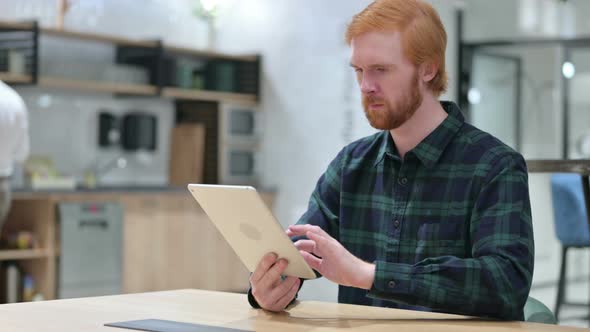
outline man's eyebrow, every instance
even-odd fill
[[[397,66],[393,64],[382,63],[378,63],[376,64],[372,64],[367,67],[372,68],[376,68],[378,67],[393,68]],[[350,63],[350,66],[353,68],[359,68],[358,66],[353,63]]]

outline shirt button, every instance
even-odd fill
[[[394,226],[395,228],[399,228],[400,224],[400,221],[399,220],[395,220],[394,222]]]
[[[390,288],[394,288],[396,285],[395,281],[392,280],[388,282],[388,287]]]
[[[403,177],[399,179],[399,183],[402,185],[406,185],[408,181],[409,180],[405,177]]]

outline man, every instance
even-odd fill
[[[10,178],[13,172],[13,166],[15,162],[22,162],[27,158],[29,151],[29,141],[27,111],[24,103],[21,97],[11,88],[0,80],[0,232],[10,207],[11,194]]]
[[[287,230],[308,264],[326,278],[339,284],[339,302],[367,305],[444,312],[513,320],[523,320],[523,308],[529,293],[533,270],[533,238],[526,166],[522,156],[495,138],[466,123],[458,107],[454,103],[437,101],[448,85],[445,64],[446,33],[438,15],[430,5],[420,0],[377,0],[353,18],[345,35],[352,50],[351,65],[356,72],[362,94],[364,111],[371,125],[383,132],[353,142],[339,153],[319,180],[310,200],[308,210],[296,224]],[[294,277],[280,278],[288,262],[271,253],[264,257],[250,279],[252,287],[249,296],[251,305],[273,311],[280,311],[293,302],[302,281]]]

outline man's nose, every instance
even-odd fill
[[[360,87],[362,93],[365,94],[371,94],[375,93],[377,89],[376,86],[375,82],[366,76],[363,76],[361,80]]]

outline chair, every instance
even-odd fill
[[[552,175],[551,180],[551,190],[554,214],[554,226],[557,237],[562,246],[562,257],[559,278],[556,303],[554,312],[557,320],[559,320],[559,313],[562,305],[586,306],[590,309],[589,303],[578,303],[568,302],[565,298],[566,270],[567,264],[567,253],[569,248],[585,248],[590,247],[590,229],[586,209],[581,178],[579,174],[558,174]]]
[[[546,307],[543,303],[532,297],[529,297],[524,307],[524,316],[526,322],[531,322],[549,324],[557,324],[557,319],[548,307]]]

